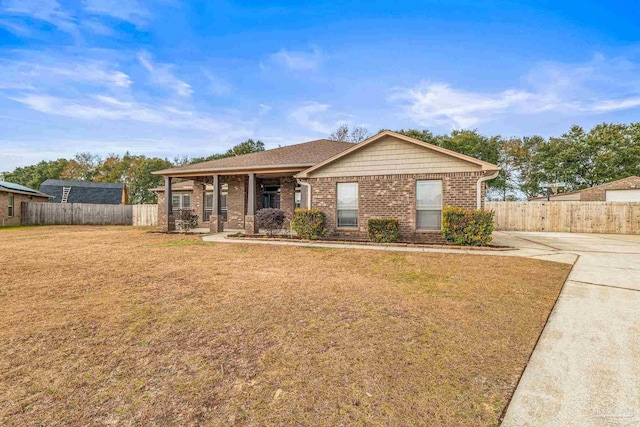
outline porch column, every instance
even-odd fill
[[[255,173],[250,173],[252,174],[248,174],[248,184],[247,207],[247,213],[245,216],[245,234],[257,234],[258,230],[255,223],[256,194],[256,180]]]
[[[172,177],[165,177],[164,208],[165,220],[162,225],[162,231],[167,232],[175,230],[175,217],[173,213],[172,204]]]
[[[213,175],[213,199],[212,212],[210,218],[210,229],[211,233],[215,233],[222,232],[223,230],[222,218],[220,216],[219,202],[220,198],[220,179],[219,175]]]

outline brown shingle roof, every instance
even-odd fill
[[[245,169],[258,168],[262,169],[282,167],[299,167],[304,168],[314,165],[339,153],[353,146],[351,143],[322,139],[253,153],[203,162],[159,171],[154,173],[164,175],[171,175],[177,173],[200,172],[211,172],[237,169],[241,170]]]

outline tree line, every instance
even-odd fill
[[[395,132],[498,165],[502,170],[497,178],[488,182],[489,197],[496,200],[513,200],[545,195],[549,183],[561,184],[564,191],[577,190],[640,174],[640,123],[623,124],[615,123],[601,123],[587,131],[579,126],[574,126],[561,136],[546,138],[537,135],[521,137],[484,136],[475,130],[455,130],[447,134],[435,135],[428,130],[402,129]],[[345,124],[332,134],[333,139],[356,142],[366,139],[370,134],[361,128],[350,130]]]
[[[445,134],[437,135],[425,129],[401,129],[396,132],[498,165],[501,169],[500,176],[488,182],[488,195],[493,200],[512,200],[545,195],[548,183],[561,183],[566,191],[578,190],[634,175],[640,175],[640,123],[623,124],[613,123],[602,123],[586,131],[581,126],[574,126],[561,136],[546,138],[537,135],[520,137],[485,136],[474,130],[455,130]],[[265,150],[264,142],[249,139],[224,152],[206,157],[180,157],[172,160],[141,155],[110,155],[104,158],[90,153],[78,153],[71,159],[44,161],[3,173],[4,180],[36,189],[47,178],[126,183],[129,190],[129,203],[154,203],[157,195],[149,190],[163,184],[162,177],[151,173],[166,168]],[[330,135],[330,139],[352,142],[359,142],[371,136],[368,130],[362,126],[351,129],[346,125],[341,125]]]
[[[106,157],[86,152],[77,154],[71,159],[60,159],[49,161],[42,161],[34,165],[19,167],[12,171],[2,173],[3,180],[36,189],[47,179],[80,180],[99,182],[126,183],[128,190],[128,204],[156,203],[156,194],[150,190],[163,184],[163,176],[153,175],[153,172],[177,166],[244,154],[265,149],[263,142],[250,139],[235,146],[223,153],[216,154],[206,157],[177,157],[171,161],[165,158],[149,157],[142,155],[132,155],[128,152],[123,155],[112,154]]]

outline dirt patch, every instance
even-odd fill
[[[29,227],[0,233],[0,299],[0,425],[296,425],[319,426],[352,425],[496,425],[567,274],[568,265],[521,258],[465,255],[386,252],[257,245],[205,244],[196,236],[151,234],[128,227]]]

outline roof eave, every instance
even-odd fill
[[[213,174],[225,172],[227,173],[232,172],[242,173],[261,172],[267,172],[271,170],[292,169],[303,169],[312,167],[315,164],[304,163],[306,164],[286,164],[280,165],[258,166],[236,167],[211,168],[195,169],[186,169],[174,168],[151,172],[155,175],[169,176],[173,175],[178,176],[189,174],[206,173]]]

